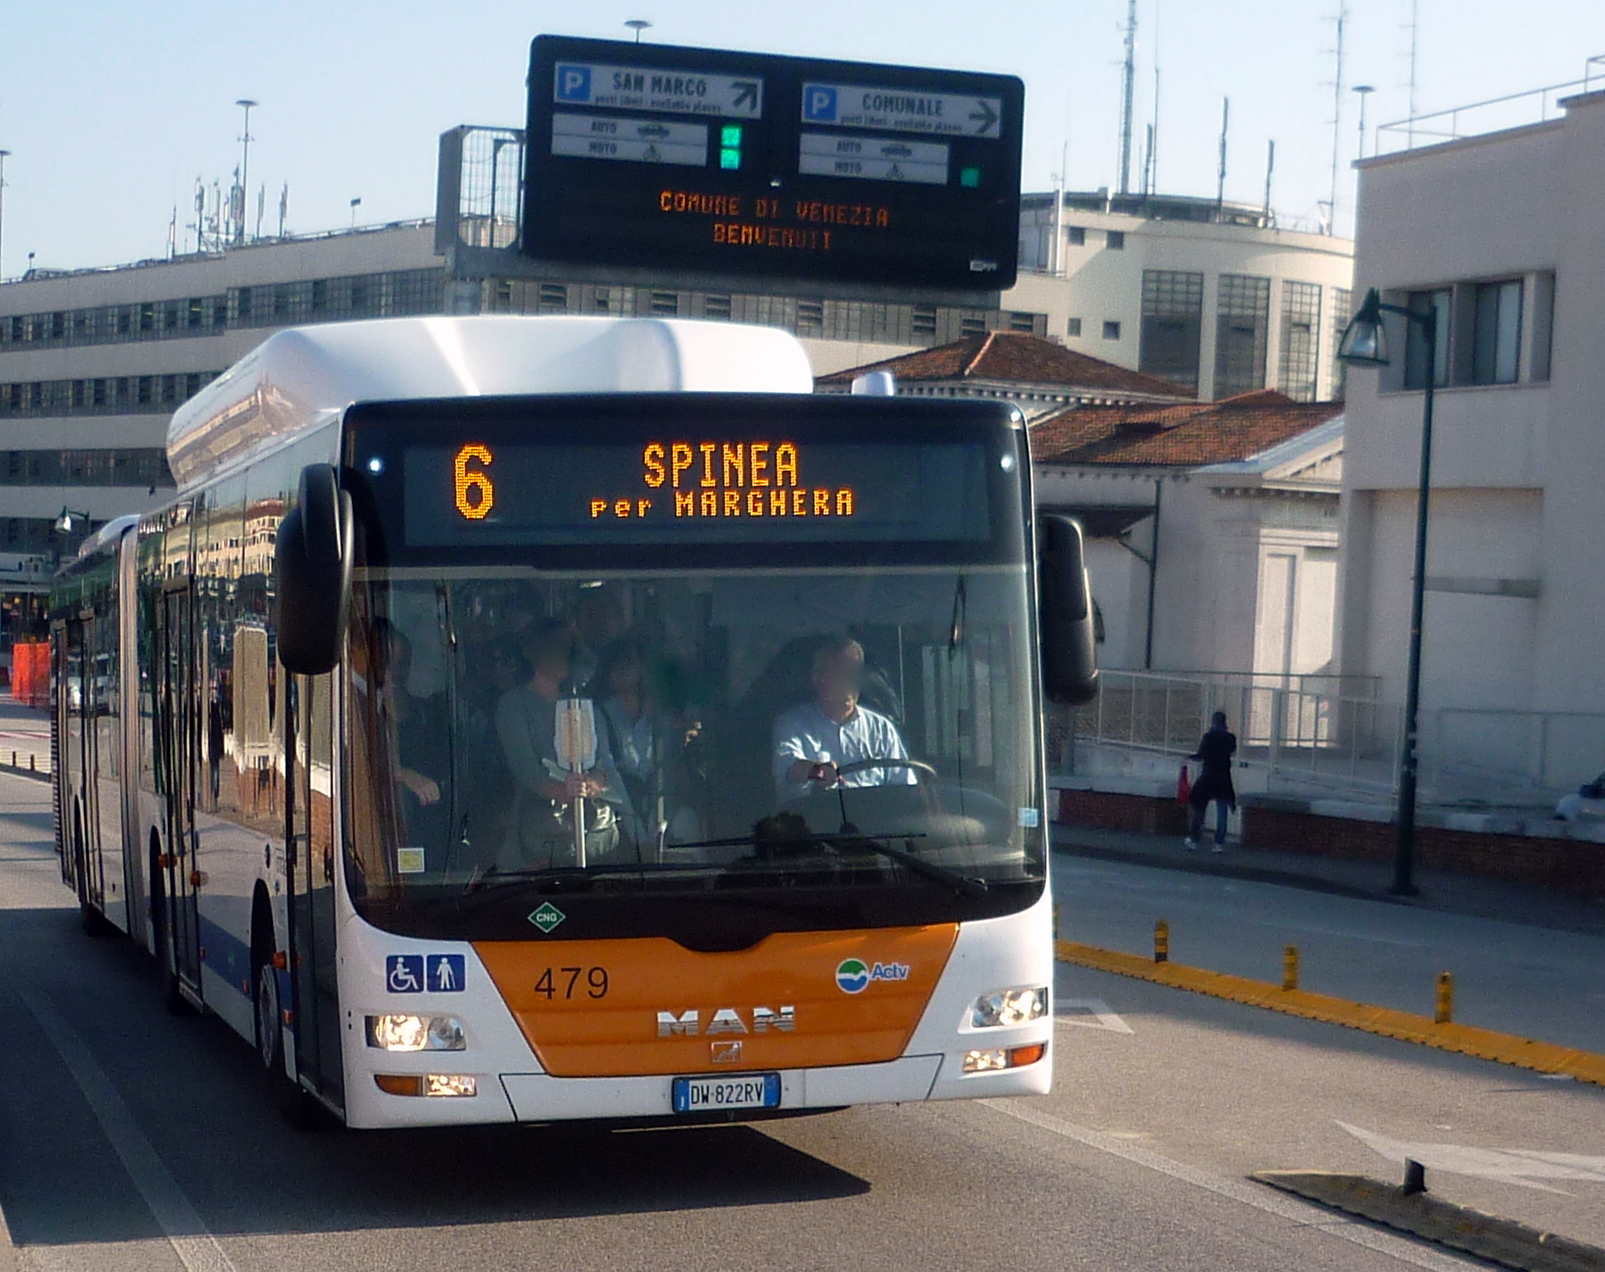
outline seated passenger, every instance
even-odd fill
[[[817,789],[917,784],[914,770],[899,765],[864,769],[842,776],[839,768],[863,759],[901,759],[909,756],[895,724],[889,718],[860,704],[865,658],[862,646],[848,636],[832,638],[815,652],[812,665],[813,702],[786,711],[776,719],[773,731],[772,769],[780,804],[801,800]]]
[[[595,765],[586,772],[564,771],[557,763],[556,712],[571,668],[572,636],[566,625],[551,623],[539,627],[525,644],[524,655],[533,671],[528,682],[505,693],[495,709],[496,732],[515,785],[515,799],[506,839],[496,865],[504,872],[574,864],[573,801],[584,799],[587,861],[602,859],[616,850],[619,837],[615,801],[621,786],[603,729],[598,728]]]

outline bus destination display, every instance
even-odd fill
[[[452,445],[408,446],[403,453],[405,541],[413,547],[501,544],[841,541],[985,541],[991,532],[983,472],[984,449],[975,443],[926,443],[910,446],[797,442],[786,438],[710,439],[667,437],[638,444],[506,444],[474,440]]]
[[[1016,276],[1023,85],[1009,76],[542,36],[531,47],[522,251],[540,260],[802,280],[856,282],[953,291],[994,291],[1012,286]]]

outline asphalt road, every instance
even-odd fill
[[[55,874],[44,785],[0,776],[0,1070],[0,1201],[23,1269],[481,1269],[1066,1268],[1239,1270],[1449,1268],[1475,1266],[1451,1254],[1344,1220],[1244,1180],[1254,1168],[1317,1167],[1394,1174],[1388,1141],[1481,1147],[1484,1157],[1429,1160],[1429,1184],[1448,1197],[1542,1222],[1581,1239],[1605,1240],[1605,1169],[1595,1178],[1554,1178],[1562,1164],[1490,1150],[1528,1149],[1585,1156],[1605,1148],[1605,1092],[1077,969],[1062,969],[1056,1093],[1030,1101],[862,1109],[759,1127],[634,1131],[510,1128],[374,1133],[293,1131],[267,1101],[250,1049],[214,1020],[164,1015],[147,964],[123,941],[84,938]],[[1535,1181],[1453,1172],[1474,1165],[1552,1172]]]

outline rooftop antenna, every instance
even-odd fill
[[[1419,17],[1419,0],[1411,0],[1410,20],[1408,25],[1409,37],[1408,62],[1408,105],[1407,146],[1413,149],[1414,122],[1417,112],[1418,52]]]
[[[1053,245],[1049,261],[1051,275],[1058,276],[1063,273],[1063,210],[1067,167],[1068,139],[1062,142],[1060,166],[1055,187],[1055,201],[1052,222]]]
[[[1329,199],[1328,204],[1328,234],[1335,234],[1340,156],[1341,126],[1342,122],[1344,38],[1347,13],[1346,5],[1340,1],[1335,20],[1336,32],[1334,59],[1334,117],[1332,123],[1333,133]]]
[[[1219,143],[1219,157],[1217,199],[1216,203],[1217,217],[1222,212],[1224,203],[1224,186],[1227,173],[1229,112],[1229,98],[1223,98],[1222,122]]]
[[[1267,227],[1272,224],[1272,186],[1275,158],[1275,142],[1272,138],[1268,143],[1267,162],[1265,182],[1264,200],[1262,212],[1264,221]]]
[[[1155,0],[1153,26],[1153,48],[1154,54],[1152,123],[1150,124],[1147,181],[1149,194],[1157,194],[1157,143],[1159,134],[1158,127],[1160,104],[1159,25],[1159,0]]]
[[[283,186],[279,199],[278,208],[278,237],[282,240],[285,236],[288,201],[288,185],[287,180]]]
[[[3,204],[5,184],[3,172],[4,172],[4,160],[12,154],[8,149],[0,149],[0,229],[3,229]],[[0,255],[0,280],[4,279],[3,264],[3,255]]]
[[[249,145],[252,139],[249,130],[249,117],[251,109],[260,103],[252,99],[238,99],[235,104],[244,109],[244,127],[241,139],[242,147],[242,161],[239,185],[241,191],[239,217],[235,229],[235,244],[242,245],[246,240],[247,222],[245,204],[245,193],[248,189],[248,161]]]
[[[1122,196],[1130,193],[1129,183],[1131,160],[1134,102],[1136,32],[1137,28],[1137,0],[1128,0],[1128,12],[1124,39],[1125,55],[1122,80],[1122,107],[1120,149],[1119,191]]]

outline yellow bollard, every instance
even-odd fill
[[[1450,972],[1444,971],[1437,976],[1436,989],[1435,1023],[1442,1024],[1452,1023],[1453,989],[1453,980]]]
[[[1295,945],[1289,944],[1284,947],[1282,987],[1284,991],[1298,990],[1299,968],[1299,960],[1298,951]]]
[[[1154,933],[1154,963],[1168,963],[1169,953],[1169,926],[1167,921],[1161,919],[1156,922]]]

